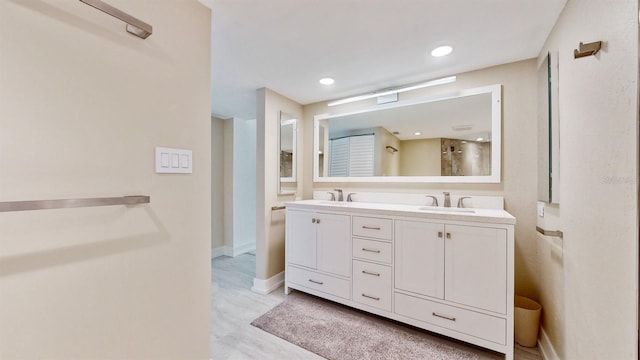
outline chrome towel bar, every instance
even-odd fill
[[[126,31],[140,38],[145,39],[152,34],[152,26],[139,19],[136,18],[100,0],[80,0],[80,1],[105,13],[121,20],[126,23]]]
[[[18,201],[0,202],[0,212],[23,211],[68,208],[123,205],[132,205],[150,203],[150,196],[140,195],[134,196],[113,197],[105,198],[94,198],[72,199],[43,200],[25,201]]]
[[[562,239],[563,237],[563,232],[561,231],[555,230],[557,231],[552,231],[543,229],[540,227],[536,226],[536,231],[546,236],[549,236],[558,237]]]
[[[273,211],[283,210],[286,209],[286,206],[272,206],[271,209]]]

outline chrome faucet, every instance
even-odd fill
[[[351,202],[353,201],[352,196],[357,194],[355,193],[349,193],[346,200],[347,202]]]
[[[334,201],[336,200],[335,195],[333,192],[327,192],[330,196],[330,201]]]
[[[463,200],[465,199],[472,198],[470,197],[460,197],[458,200],[457,207],[460,208],[464,208],[464,205]]]
[[[343,198],[343,190],[341,189],[334,189],[334,191],[338,192],[338,197],[337,201],[341,201],[345,200]]]
[[[433,202],[432,200],[432,206],[437,206],[435,207],[439,206],[438,203],[438,201],[436,197],[431,195],[426,195],[426,197],[431,198],[432,198]]]
[[[451,203],[450,194],[449,192],[443,192],[444,196],[444,207],[451,207]]]

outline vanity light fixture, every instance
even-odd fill
[[[320,84],[325,85],[331,85],[335,82],[333,78],[329,78],[327,77],[319,80]]]
[[[376,92],[364,95],[357,96],[335,101],[328,103],[327,106],[333,106],[345,104],[355,102],[372,98],[377,97],[400,93],[404,92],[428,87],[450,83],[456,81],[456,76],[451,76],[449,77],[441,78],[410,86],[398,89],[385,91],[381,92]]]
[[[440,57],[445,56],[451,53],[453,49],[451,46],[441,46],[436,48],[431,51],[431,55],[434,57]]]
[[[422,135],[422,133],[418,131],[414,132],[415,137],[416,136],[418,136]]]

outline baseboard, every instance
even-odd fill
[[[212,247],[211,258],[213,259],[222,256],[226,255],[228,251],[226,246],[221,246],[213,248]]]
[[[284,282],[285,273],[284,271],[275,275],[270,278],[265,280],[256,278],[254,278],[254,283],[251,289],[254,292],[265,295],[275,290],[281,286]]]
[[[540,334],[538,342],[538,347],[541,353],[544,360],[560,360],[560,358],[557,354],[548,336],[542,327],[540,329]]]
[[[233,247],[231,256],[236,257],[236,256],[256,250],[256,245],[255,241],[254,241],[242,244]]]
[[[235,247],[229,246],[220,246],[212,249],[211,256],[212,259],[217,257],[224,256],[235,257],[245,253],[251,252],[256,250],[256,246],[255,242],[251,242],[253,243],[248,243],[240,245]]]

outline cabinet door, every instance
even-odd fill
[[[316,214],[312,212],[293,210],[287,210],[286,221],[286,244],[287,262],[315,269],[317,264],[316,259],[317,250],[316,239],[317,226],[316,221]]]
[[[347,277],[351,275],[351,224],[349,215],[343,215],[319,213],[315,215],[320,222],[316,224],[318,229],[318,255],[317,259],[318,263],[317,269],[320,270]]]
[[[507,238],[505,229],[500,229],[468,226],[446,225],[445,256],[445,299],[454,302],[500,313],[506,314],[507,267]]]
[[[444,294],[444,241],[443,237],[444,225],[435,223],[414,221],[397,220],[395,224],[395,288],[437,298],[443,298]]]

